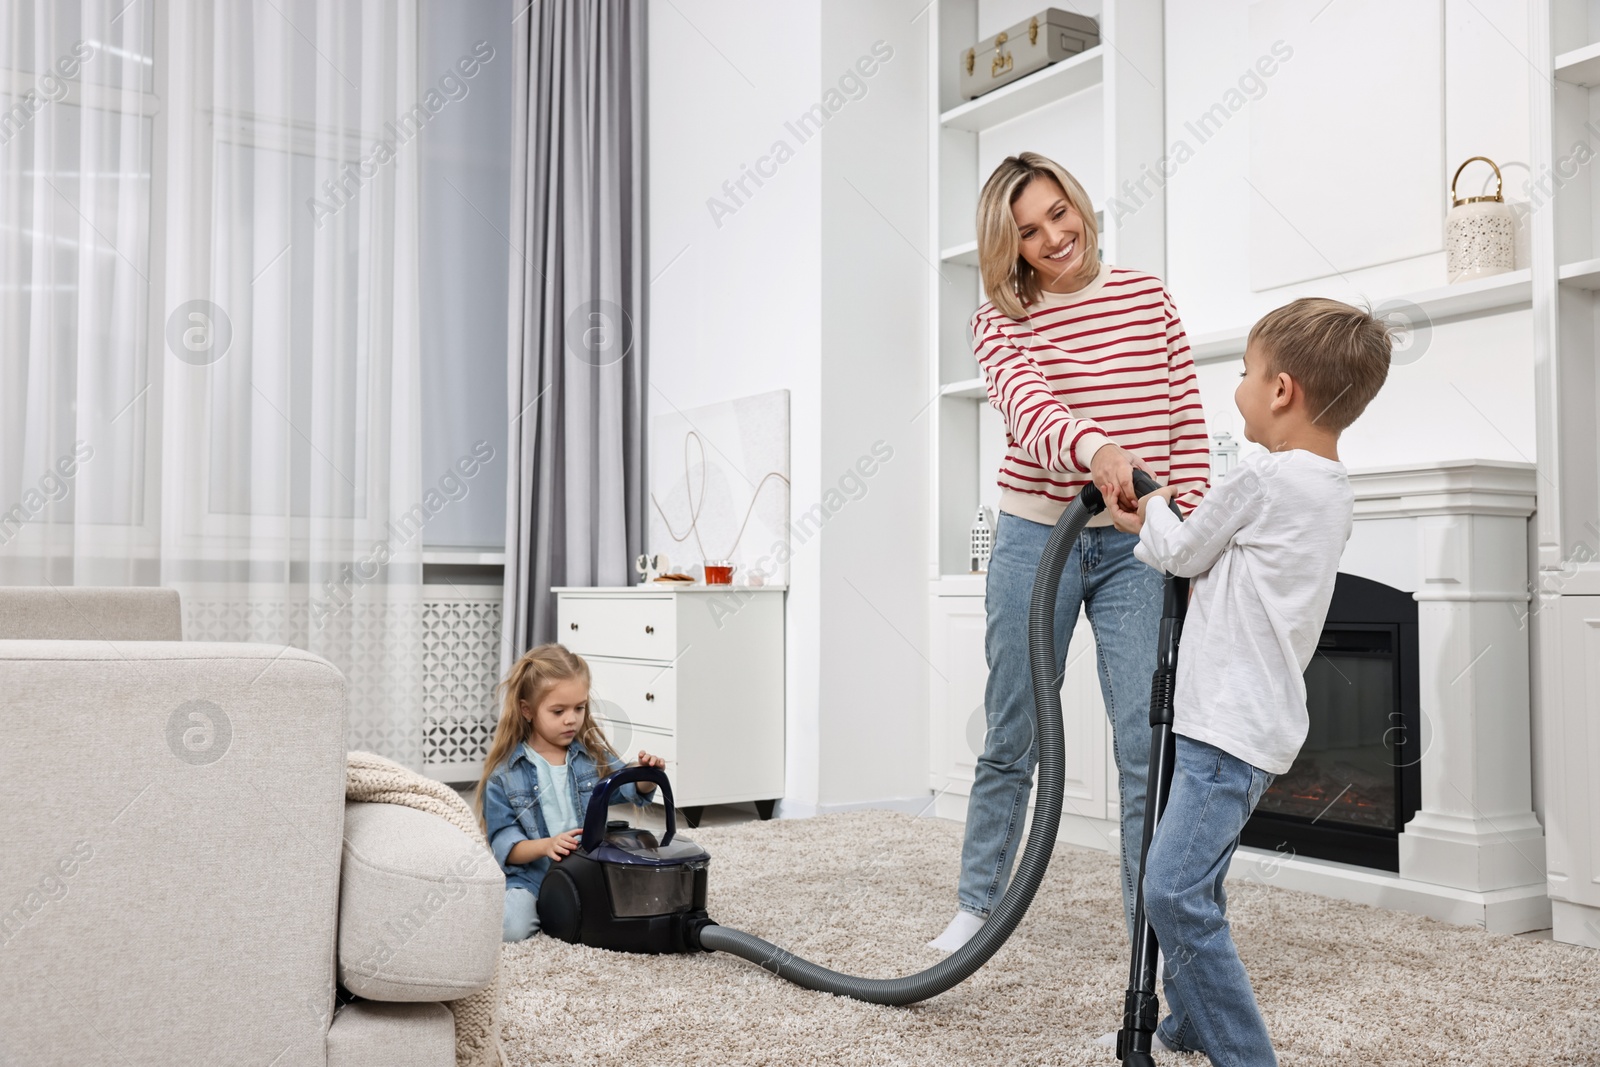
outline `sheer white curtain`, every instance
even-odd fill
[[[17,584],[164,584],[181,590],[187,639],[261,640],[306,648],[332,659],[350,681],[351,746],[372,749],[413,766],[420,765],[422,684],[421,526],[426,520],[419,447],[417,147],[406,133],[428,119],[418,86],[415,0],[318,3],[313,0],[127,1],[37,4],[0,0],[0,57],[15,105],[0,122],[3,317],[0,336],[0,510],[0,581]]]

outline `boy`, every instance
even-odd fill
[[[1309,729],[1303,675],[1322,632],[1341,554],[1352,527],[1353,493],[1336,449],[1341,431],[1358,417],[1387,378],[1392,343],[1388,328],[1365,311],[1325,298],[1304,298],[1271,312],[1251,329],[1235,399],[1248,440],[1268,447],[1215,486],[1184,523],[1169,511],[1170,487],[1148,494],[1133,513],[1107,501],[1117,527],[1141,537],[1134,555],[1156,569],[1196,579],[1181,640],[1174,705],[1175,766],[1168,806],[1155,831],[1143,873],[1147,914],[1166,958],[1163,977],[1168,1011],[1156,1035],[1168,1049],[1206,1053],[1218,1067],[1255,1067],[1278,1062],[1225,917],[1223,881],[1244,824],[1275,776],[1288,771]]]

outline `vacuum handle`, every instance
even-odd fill
[[[1106,508],[1103,495],[1097,485],[1091,484],[1080,491],[1078,498],[1092,517],[1099,514]],[[1143,497],[1161,488],[1154,478],[1142,469],[1135,467],[1132,472],[1132,480],[1136,496]],[[1176,504],[1169,501],[1176,513]]]
[[[595,789],[586,813],[580,847],[586,852],[592,852],[604,841],[609,812],[611,794],[623,785],[643,781],[654,783],[662,790],[666,809],[666,832],[660,843],[663,847],[672,841],[676,831],[674,798],[668,777],[662,769],[646,766],[633,766],[614,773],[599,782]]]

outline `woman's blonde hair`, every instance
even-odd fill
[[[518,747],[533,735],[532,720],[521,715],[521,707],[525,702],[535,714],[553,686],[562,681],[580,680],[587,686],[590,681],[590,671],[585,659],[557,643],[549,643],[532,648],[521,657],[497,688],[502,694],[500,717],[484,763],[475,798],[475,807],[480,825],[486,829],[484,814],[484,795],[488,781],[495,769],[512,757]],[[610,761],[625,762],[609,743],[592,713],[590,703],[586,700],[583,715],[575,738],[600,767],[602,777]]]
[[[995,307],[1016,321],[1027,318],[1025,307],[1038,301],[1041,288],[1037,271],[1019,255],[1020,232],[1012,213],[1012,206],[1030,182],[1047,177],[1059,184],[1067,199],[1082,219],[1084,235],[1081,265],[1073,279],[1081,285],[1090,282],[1100,271],[1098,233],[1093,206],[1081,184],[1063,167],[1038,153],[1025,152],[1003,159],[985,183],[977,206],[977,239],[980,267],[985,293]]]

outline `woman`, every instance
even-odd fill
[[[1001,898],[1014,863],[1037,761],[1027,631],[1032,584],[1046,542],[1056,519],[1081,489],[1092,483],[1128,508],[1136,505],[1131,473],[1136,466],[1180,490],[1175,500],[1187,512],[1207,488],[1209,465],[1206,427],[1186,336],[1170,297],[1155,276],[1100,263],[1093,208],[1081,185],[1061,166],[1033,152],[1003,160],[984,186],[978,209],[978,244],[987,302],[971,318],[975,355],[985,374],[990,402],[1005,416],[1008,447],[999,472],[999,518],[986,584],[987,734],[968,805],[956,917],[931,946],[953,951],[971,938]],[[1149,741],[1148,702],[1159,624],[1163,579],[1131,554],[1138,537],[1117,531],[1105,512],[1091,521],[1071,550],[1059,585],[1054,633],[1058,671],[1063,667],[1081,604],[1094,631],[1102,692],[1112,728],[1119,782],[1121,871],[1125,918],[1131,934],[1145,803]]]

